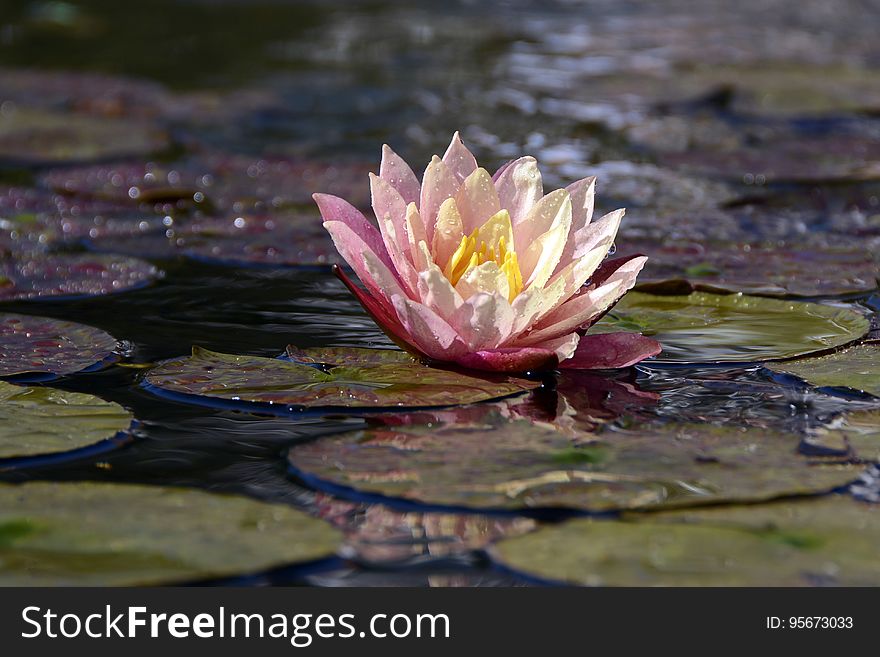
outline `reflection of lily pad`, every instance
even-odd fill
[[[877,288],[880,275],[880,264],[868,250],[856,248],[813,248],[798,246],[777,248],[746,244],[679,242],[659,243],[655,240],[628,240],[622,244],[618,242],[618,254],[643,253],[649,257],[648,263],[639,276],[639,286],[646,291],[682,279],[686,279],[691,288],[708,291],[729,290],[765,296],[799,295],[804,296],[833,295],[869,291]]]
[[[315,503],[317,515],[343,531],[346,537],[344,555],[359,561],[392,563],[399,566],[401,561],[462,556],[484,548],[489,544],[504,537],[518,535],[534,529],[535,521],[524,517],[505,517],[470,514],[421,513],[413,511],[399,511],[377,504],[366,505],[318,494]]]
[[[809,437],[809,445],[830,452],[838,452],[850,455],[862,461],[873,462],[880,462],[880,410],[849,412],[835,421],[828,426],[814,429]]]
[[[592,330],[596,332],[636,331],[657,339],[663,346],[663,351],[656,361],[707,363],[712,362],[750,362],[790,358],[843,345],[863,336],[870,329],[868,320],[855,311],[817,304],[738,295],[719,295],[697,292],[684,296],[662,296],[631,292]]]
[[[0,260],[0,301],[54,297],[73,297],[102,295],[124,291],[145,285],[157,277],[159,272],[153,265],[135,258],[94,254],[31,254],[16,254]]]
[[[759,501],[789,495],[825,492],[856,479],[861,468],[845,465],[814,465],[797,451],[797,436],[770,432],[755,433],[709,425],[662,425],[631,432],[604,431],[591,439],[573,440],[558,432],[542,429],[526,422],[510,422],[491,427],[459,426],[367,429],[321,439],[290,449],[289,456],[293,474],[312,486],[346,496],[376,496],[443,507],[511,510],[541,507],[559,507],[590,511],[683,506],[732,501]]]
[[[631,586],[739,586],[880,585],[880,562],[877,558],[877,546],[880,541],[880,506],[862,504],[845,497],[832,496],[814,500],[776,502],[772,504],[695,509],[631,517],[624,521],[580,519],[544,528],[537,532],[505,540],[492,548],[492,556],[504,566],[545,579],[586,585]]]
[[[43,378],[66,375],[87,369],[108,359],[117,347],[116,340],[104,331],[90,326],[62,320],[33,316],[4,313],[0,315],[0,377],[23,376]]]
[[[288,348],[290,360],[223,354],[194,347],[192,356],[166,361],[148,373],[145,381],[152,390],[184,397],[190,401],[212,405],[233,405],[256,411],[263,411],[274,408],[281,412],[307,407],[360,408],[424,407],[466,404],[519,393],[538,387],[539,383],[506,377],[481,378],[477,376],[428,367],[418,363],[402,351],[349,348],[315,348],[302,350]]]
[[[769,369],[775,372],[794,375],[817,387],[844,387],[862,391],[880,397],[880,344],[871,343],[853,346],[841,351],[823,356],[776,364],[768,365]]]
[[[0,160],[21,164],[41,164],[89,161],[150,154],[167,148],[169,144],[166,134],[147,123],[116,118],[96,117],[63,113],[52,113],[29,109],[19,109],[0,116]]]
[[[208,493],[203,491],[119,484],[32,482],[17,486],[0,484],[0,583],[7,586],[86,585],[144,585],[232,576],[329,556],[336,550],[340,535],[327,524],[285,505],[269,504],[235,496]]]
[[[0,459],[48,454],[58,452],[66,452],[88,446],[113,437],[128,428],[132,419],[131,415],[117,404],[86,394],[46,388],[24,387],[0,381]]]

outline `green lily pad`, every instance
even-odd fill
[[[721,295],[698,292],[685,296],[663,296],[630,291],[606,317],[590,330],[597,332],[634,331],[650,336],[661,342],[663,350],[655,362],[679,362],[702,363],[725,362],[751,362],[786,359],[841,346],[862,337],[869,329],[869,319],[852,310],[817,304],[740,295]]]
[[[764,296],[806,296],[837,295],[871,291],[877,288],[880,275],[880,264],[870,251],[863,248],[812,248],[800,245],[790,245],[783,248],[750,244],[736,244],[715,242],[667,241],[659,244],[655,239],[617,241],[617,254],[643,253],[649,257],[646,267],[639,275],[638,286],[643,291],[656,290],[686,280],[690,289],[713,292],[732,291]]]
[[[867,343],[853,346],[841,351],[822,356],[782,363],[776,363],[766,366],[773,372],[794,375],[817,387],[843,387],[858,390],[876,396],[880,396],[880,343]]]
[[[104,331],[90,326],[58,319],[0,312],[0,377],[36,377],[41,379],[67,375],[87,369],[109,359],[118,346],[116,340]]]
[[[112,585],[152,585],[247,574],[298,562],[310,561],[332,555],[340,541],[340,535],[326,523],[285,505],[263,503],[243,497],[215,494],[202,491],[126,484],[33,482],[20,485],[0,485],[0,584],[5,586]]]
[[[509,377],[482,377],[423,366],[402,351],[354,348],[288,348],[289,360],[224,354],[194,347],[191,356],[166,361],[147,373],[145,381],[151,390],[211,405],[232,403],[256,411],[274,408],[280,411],[313,407],[354,408],[424,407],[468,404],[520,393],[538,387],[540,383]]]
[[[592,437],[584,433],[578,440],[522,420],[486,426],[464,425],[371,428],[324,438],[293,447],[288,453],[293,475],[311,486],[358,499],[379,497],[387,502],[416,502],[437,507],[502,510],[541,508],[565,508],[588,511],[685,506],[734,501],[759,501],[790,495],[825,492],[855,480],[862,468],[841,463],[817,464],[798,452],[798,436],[770,431],[755,433],[728,426],[671,424],[640,428],[632,432],[606,430]]]
[[[831,496],[812,500],[775,502],[771,504],[694,509],[646,515],[633,514],[622,521],[579,519],[544,528],[536,532],[504,540],[491,548],[492,557],[503,566],[549,580],[585,585],[616,586],[880,586],[880,566],[876,547],[880,541],[880,506],[864,504],[842,496]]]
[[[74,114],[47,112],[40,110],[20,108],[0,116],[0,161],[26,165],[78,162],[146,155],[166,149],[170,143],[166,134],[149,123],[118,118],[94,117]]]
[[[19,386],[0,381],[0,459],[23,457],[70,451],[91,445],[110,438],[129,428],[133,417],[116,403],[105,401],[92,395],[47,388]]]
[[[160,275],[159,270],[148,262],[136,258],[96,254],[50,254],[30,252],[26,253],[14,253],[0,259],[0,301],[21,300],[27,299],[96,296],[120,292],[143,286],[151,282]]]

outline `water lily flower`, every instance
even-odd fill
[[[338,251],[367,289],[359,288],[338,266],[335,271],[376,322],[397,345],[426,362],[454,363],[468,368],[504,372],[539,371],[558,367],[584,369],[627,367],[660,351],[658,342],[634,333],[585,334],[586,330],[607,312],[634,283],[647,258],[641,256],[607,259],[625,210],[616,210],[592,222],[596,177],[589,177],[545,195],[536,160],[528,155],[505,164],[493,175],[479,166],[456,132],[443,157],[434,156],[420,181],[402,158],[384,145],[379,175],[370,174],[372,205],[379,229],[356,208],[341,198],[324,194],[313,195]]]

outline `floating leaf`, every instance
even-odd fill
[[[96,296],[124,291],[145,285],[159,276],[159,271],[149,263],[135,258],[95,254],[62,254],[18,253],[0,259],[0,301],[56,297]]]
[[[870,251],[862,248],[812,248],[802,245],[790,245],[783,248],[756,245],[709,242],[646,240],[617,241],[617,255],[641,253],[649,257],[648,263],[639,276],[638,287],[645,291],[666,287],[682,279],[686,280],[689,288],[706,291],[734,291],[767,296],[797,295],[802,296],[836,295],[876,290],[880,276],[880,264]]]
[[[215,494],[202,491],[126,484],[33,482],[20,485],[0,485],[0,584],[7,586],[110,585],[150,585],[248,574],[291,563],[316,560],[333,554],[340,540],[338,533],[325,523],[285,505],[263,503],[243,497]]]
[[[758,144],[720,151],[694,150],[663,154],[660,158],[663,165],[706,176],[716,176],[749,184],[771,182],[810,183],[862,180],[876,180],[880,175],[880,140],[864,134],[836,132],[832,135],[787,135]]]
[[[880,396],[880,344],[869,343],[854,346],[828,355],[781,363],[776,363],[766,366],[773,372],[794,375],[817,387],[838,387],[855,389],[876,396]]]
[[[224,354],[193,347],[192,356],[166,361],[148,373],[145,380],[153,391],[182,396],[191,401],[210,404],[234,404],[257,412],[273,408],[280,412],[306,407],[361,408],[422,407],[468,404],[519,393],[538,387],[540,383],[508,377],[482,377],[423,366],[402,351],[355,348],[316,348],[300,350],[289,347],[289,360]]]
[[[491,548],[492,557],[503,566],[541,578],[575,584],[603,586],[880,586],[880,567],[876,547],[880,539],[880,506],[863,504],[841,495],[802,501],[783,501],[760,505],[721,507],[627,516],[627,521],[579,519],[544,528],[536,532],[504,540]]]
[[[597,332],[636,331],[661,341],[664,350],[655,361],[703,363],[722,362],[750,362],[791,358],[817,351],[838,347],[861,337],[869,330],[869,321],[856,311],[818,304],[738,295],[720,295],[698,292],[685,296],[664,296],[630,292],[592,331]]]
[[[43,317],[5,313],[0,313],[0,377],[30,377],[49,378],[71,374],[86,369],[108,360],[117,347],[116,339],[100,329],[78,323]]]
[[[630,432],[607,430],[593,437],[585,435],[573,440],[558,432],[521,421],[489,426],[458,425],[367,429],[324,438],[291,448],[289,458],[294,476],[315,487],[350,497],[380,496],[390,503],[416,502],[430,506],[503,510],[558,507],[588,511],[685,506],[732,501],[760,501],[788,495],[824,492],[853,481],[862,468],[841,464],[816,465],[798,452],[798,437],[770,431],[755,433],[728,426],[666,424]]]
[[[45,388],[25,387],[0,381],[0,459],[34,456],[75,450],[112,438],[129,427],[133,417],[119,405],[88,394]]]
[[[128,119],[98,117],[21,108],[0,116],[0,160],[23,165],[77,162],[145,155],[166,149],[169,145],[168,136],[150,124]]]

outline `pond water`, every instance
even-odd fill
[[[880,534],[878,344],[880,208],[880,49],[868,2],[627,2],[318,2],[159,0],[147,3],[15,0],[0,10],[0,311],[69,320],[104,330],[122,344],[105,366],[35,383],[117,402],[137,420],[131,435],[104,449],[0,464],[2,481],[104,482],[207,489],[289,506],[343,532],[337,549],[326,550],[321,527],[302,531],[304,550],[297,559],[234,559],[232,572],[208,568],[164,579],[256,584],[489,586],[564,581],[591,584],[880,584],[880,566],[860,541]],[[354,410],[270,409],[164,394],[144,385],[145,373],[158,361],[188,356],[193,348],[275,359],[288,347],[394,347],[329,269],[336,258],[309,195],[325,190],[369,207],[368,171],[377,170],[380,144],[389,143],[418,170],[457,130],[490,171],[524,152],[538,157],[548,190],[597,174],[597,212],[627,207],[615,251],[649,255],[640,290],[605,318],[609,325],[656,335],[666,356],[623,371],[551,376],[518,384],[538,390],[475,405],[366,414]],[[64,581],[78,567],[61,557],[50,566],[30,566],[50,583]],[[0,516],[0,555],[18,540],[9,514]],[[0,582],[12,581],[28,567],[0,565]],[[820,352],[826,360],[775,361]],[[792,564],[781,574],[766,566],[775,560]]]

